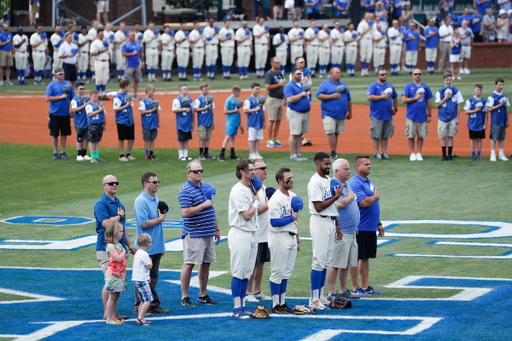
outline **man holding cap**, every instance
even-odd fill
[[[108,47],[109,45],[108,41],[104,41],[104,31],[101,27],[97,31],[97,38],[92,42],[90,51],[91,59],[94,58],[95,60],[94,66],[96,77],[96,89],[100,94],[100,100],[109,100],[109,98],[105,96],[106,85],[108,81],[109,77],[109,51]]]
[[[62,59],[63,64],[62,64],[65,74],[65,80],[69,81],[74,85],[77,78],[77,73],[76,68],[78,48],[72,41],[73,37],[72,33],[68,32],[65,36],[65,41],[61,44],[58,55],[59,58]]]
[[[17,29],[17,34],[13,38],[13,43],[15,50],[15,63],[17,71],[18,81],[18,85],[28,85],[25,81],[25,71],[27,64],[27,53],[28,41],[29,41],[27,36],[23,34],[23,27],[19,26]]]

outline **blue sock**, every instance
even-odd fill
[[[287,279],[283,279],[280,288],[280,293],[279,291],[280,297],[280,305],[283,305],[285,302],[282,301],[282,294],[286,293],[287,285]]]
[[[475,152],[473,150],[472,152],[472,156],[475,156]]]
[[[242,307],[245,307],[245,304],[243,299],[246,295],[248,286],[248,279],[243,279],[245,280],[241,280],[241,289],[240,294],[242,305]]]
[[[280,295],[280,288],[282,284],[278,284],[271,281],[270,280],[270,285],[271,297],[275,295]]]
[[[149,155],[149,150],[145,150],[145,154],[146,156]]]
[[[104,85],[106,84],[102,85],[102,91],[105,92],[106,90],[106,85]]]
[[[481,151],[477,151],[477,155],[480,156],[481,155]]]
[[[320,289],[322,289],[324,287],[325,283],[326,276],[327,272],[327,269],[324,269],[322,272],[321,280],[320,285]],[[319,294],[322,295],[322,293]]]
[[[101,86],[100,85],[96,85],[96,89],[97,91],[101,91]]]
[[[241,298],[240,296],[242,288],[242,283],[243,281],[235,277],[232,277],[231,286],[232,295],[233,299],[237,298],[237,297]]]
[[[239,74],[242,75],[243,73],[243,67],[238,67],[239,71]]]
[[[124,70],[121,70],[122,76],[124,76],[125,72]]]
[[[93,79],[95,75],[95,71],[92,71],[93,72],[91,72]]]
[[[311,271],[311,295],[313,298],[313,291],[315,290],[319,290],[320,288],[321,281],[322,275],[322,271],[318,271],[313,269]]]

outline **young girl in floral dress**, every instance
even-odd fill
[[[126,275],[126,252],[119,242],[123,235],[123,226],[118,222],[109,222],[105,231],[105,240],[107,243],[106,251],[110,261],[105,279],[106,283],[106,290],[109,294],[107,305],[107,324],[123,324],[122,320],[117,320],[116,316],[117,304],[120,293],[127,290],[126,283],[127,280]]]

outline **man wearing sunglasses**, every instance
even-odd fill
[[[281,122],[283,117],[285,105],[284,92],[283,94],[285,80],[283,75],[280,70],[281,64],[281,60],[277,57],[272,57],[270,61],[271,63],[271,70],[267,71],[265,75],[265,88],[268,92],[268,98],[266,103],[269,120],[269,139],[267,142],[267,147],[273,148],[274,147],[283,147],[284,145],[277,140],[277,137]]]
[[[220,232],[213,204],[213,196],[209,189],[212,185],[204,184],[200,181],[203,179],[203,167],[199,160],[195,159],[186,166],[188,181],[181,187],[178,197],[183,218],[184,225],[181,236],[183,244],[183,254],[184,264],[181,271],[181,288],[182,292],[181,305],[185,307],[192,307],[196,306],[190,300],[188,293],[192,272],[195,265],[199,265],[198,277],[199,279],[200,293],[196,303],[200,304],[214,305],[219,303],[210,298],[207,293],[207,286],[209,274],[210,264],[216,262],[215,245],[218,245],[220,241]]]
[[[169,313],[169,310],[164,309],[160,306],[161,302],[156,291],[156,287],[159,277],[159,269],[161,257],[165,255],[165,247],[163,229],[162,224],[165,218],[166,214],[158,209],[159,205],[159,200],[156,194],[160,182],[154,172],[147,172],[142,175],[141,181],[143,186],[143,192],[135,199],[134,206],[134,210],[136,221],[136,240],[141,233],[146,233],[150,235],[153,242],[152,248],[147,251],[152,260],[153,266],[150,272],[150,288],[154,299],[149,306],[148,313]],[[134,305],[134,314],[138,314],[138,308],[141,302],[135,290],[135,297],[136,301]],[[134,247],[138,247],[137,242]]]
[[[108,175],[103,178],[102,185],[104,189],[104,193],[101,198],[97,201],[94,207],[94,214],[96,221],[97,242],[96,243],[96,256],[105,277],[110,261],[106,251],[106,244],[104,234],[108,223],[113,221],[118,222],[123,225],[123,237],[119,241],[124,248],[128,248],[133,255],[138,250],[133,246],[131,242],[125,226],[125,209],[123,205],[116,196],[119,186],[119,182],[115,176]],[[102,292],[102,299],[105,313],[104,318],[106,321],[106,306],[109,295],[104,286]],[[116,313],[117,319],[128,319],[128,317]]]

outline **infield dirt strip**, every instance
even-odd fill
[[[22,143],[51,145],[49,134],[47,117],[49,105],[46,101],[44,95],[2,95],[0,99],[0,141]],[[368,105],[353,105],[353,118],[347,121],[344,133],[340,135],[337,150],[338,154],[349,153],[373,154],[372,141],[369,135],[370,126]],[[155,97],[159,102],[162,109],[160,113],[160,125],[155,145],[156,148],[177,148],[177,136],[175,114],[171,111],[173,99],[178,96],[178,92],[156,92]],[[321,118],[320,102],[312,102],[309,131],[305,136],[312,141],[313,146],[303,148],[302,152],[330,151]],[[223,105],[231,91],[209,91],[215,101],[214,118],[215,126],[210,143],[210,149],[220,149],[225,133],[225,116],[223,112]],[[409,155],[407,140],[404,134],[406,108],[401,106],[394,118],[395,132],[389,143],[388,154]],[[99,147],[116,147],[118,140],[112,101],[105,101],[107,129],[104,133]],[[432,110],[433,119],[429,126],[429,137],[425,139],[422,155],[440,155],[440,141],[437,135],[437,110]],[[467,124],[467,116],[462,111],[460,121],[458,135],[455,139],[454,152],[460,155],[471,155]],[[268,128],[264,130],[264,139],[261,143],[260,150],[288,151],[289,131],[285,113],[279,132],[278,139],[285,144],[285,148],[267,148]],[[135,99],[133,108],[135,127],[135,147],[143,148],[141,117],[138,109],[139,101]],[[239,133],[236,139],[236,150],[247,150],[247,118],[245,114],[240,114],[246,132],[242,135]],[[192,140],[189,143],[189,149],[197,149],[199,145],[195,126]],[[490,145],[487,128],[486,139],[483,143],[483,155],[489,155]],[[67,146],[75,146],[76,136],[72,121],[72,135],[68,138]],[[512,148],[511,138],[505,140],[505,148],[508,153]],[[251,95],[251,91],[242,91],[240,99],[244,100]],[[200,91],[190,91],[189,96],[195,100],[199,95]],[[143,97],[144,93],[139,91],[139,96]],[[260,95],[266,95],[263,90]]]

